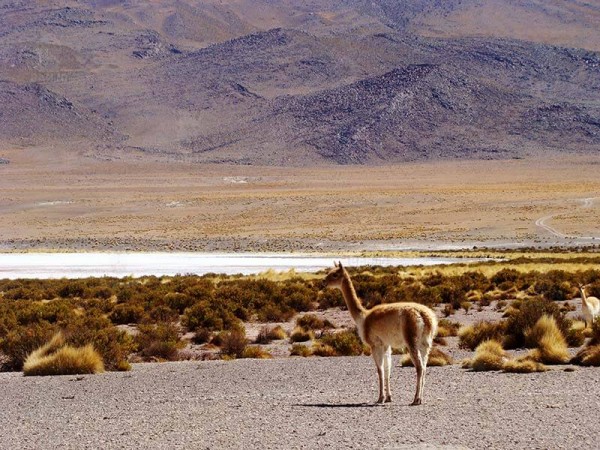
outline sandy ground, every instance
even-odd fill
[[[100,161],[55,149],[0,150],[0,156],[11,162],[0,166],[0,250],[37,249],[80,249],[235,251],[321,251],[418,248],[428,248],[444,245],[466,246],[477,245],[563,245],[600,243],[600,230],[597,220],[600,198],[599,158],[574,156],[566,159],[418,163],[387,167],[329,167],[312,169],[151,163],[128,159],[121,161]]]
[[[596,448],[597,405],[597,369],[578,368],[574,373],[559,369],[546,373],[527,375],[468,372],[456,366],[429,369],[423,406],[409,407],[415,383],[414,369],[395,367],[392,373],[393,404],[373,406],[376,379],[372,360],[367,357],[325,358],[188,362],[138,365],[129,373],[108,373],[94,376],[27,378],[18,373],[0,373],[3,389],[1,448],[45,449],[62,448],[360,448]]]

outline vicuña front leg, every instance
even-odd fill
[[[385,378],[386,386],[385,384],[386,391],[386,395],[385,402],[388,403],[392,401],[391,397],[390,378],[392,362],[392,351],[391,347],[387,347],[385,354]]]
[[[384,391],[385,369],[385,364],[384,362],[385,358],[385,354],[383,349],[377,348],[372,350],[372,355],[377,369],[379,388],[379,394],[378,398],[376,402],[380,404],[384,402]]]

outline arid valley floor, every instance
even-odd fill
[[[18,373],[0,373],[5,405],[0,412],[3,428],[0,438],[0,447],[29,449],[76,448],[201,448],[294,448],[415,449],[596,448],[598,438],[593,431],[597,426],[597,395],[589,389],[597,380],[598,368],[581,368],[572,373],[559,370],[531,375],[466,372],[458,366],[434,367],[428,370],[424,404],[419,407],[408,407],[415,380],[414,369],[394,366],[392,374],[393,403],[374,407],[376,380],[372,360],[367,357],[338,358],[303,358],[268,360],[210,361],[135,365],[131,372],[91,376],[25,377]]]
[[[312,251],[349,251],[482,246],[534,246],[594,244],[600,233],[597,217],[600,200],[599,158],[590,156],[553,157],[532,160],[429,162],[380,167],[332,166],[316,168],[287,168],[210,165],[140,161],[131,155],[122,160],[102,161],[55,149],[4,150],[0,156],[11,162],[0,166],[0,230],[0,250],[48,249],[97,250]]]

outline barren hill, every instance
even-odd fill
[[[600,139],[600,35],[596,26],[600,17],[600,2],[512,0],[477,1],[375,0],[333,0],[302,2],[282,0],[116,2],[111,0],[49,1],[0,0],[0,146],[17,146],[53,143],[66,147],[84,142],[87,154],[122,157],[133,154],[144,157],[232,163],[288,165],[337,164],[373,164],[437,158],[518,158],[557,152],[597,152]]]

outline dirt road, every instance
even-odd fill
[[[135,365],[131,372],[80,377],[72,376],[37,378],[26,378],[17,373],[0,373],[3,404],[0,414],[0,448],[44,449],[113,448],[310,448],[593,448],[597,446],[598,370],[577,368],[573,373],[557,369],[547,373],[525,375],[467,372],[456,366],[429,369],[423,406],[408,407],[413,394],[415,378],[413,369],[395,367],[392,373],[393,404],[374,406],[376,382],[372,361],[367,357],[263,360],[215,361]]]

